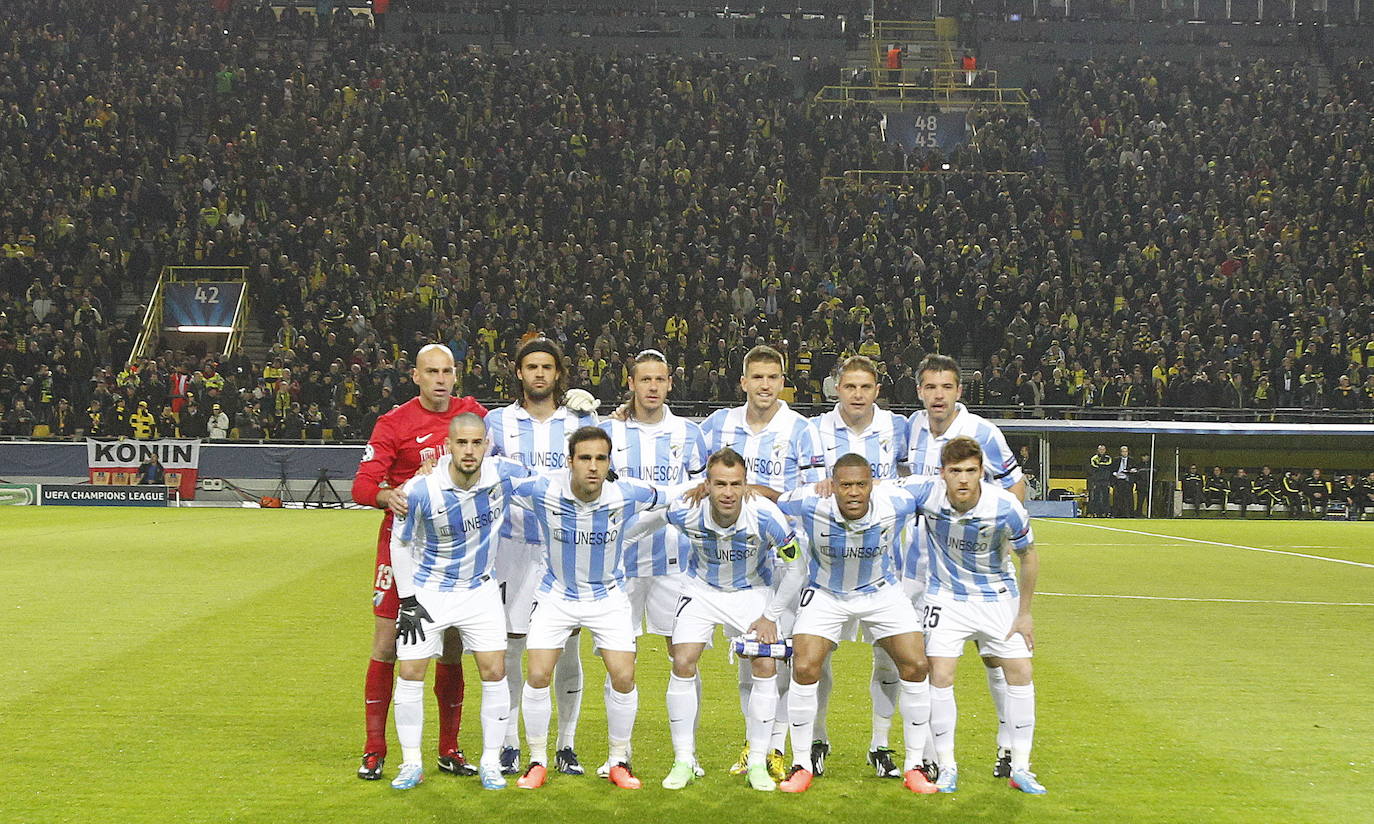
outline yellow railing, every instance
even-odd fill
[[[244,280],[241,297],[232,322],[233,331],[228,336],[224,349],[223,354],[229,356],[236,355],[240,347],[249,322],[250,296],[248,283]]]
[[[900,69],[877,68],[872,70],[877,78],[881,79],[881,84],[893,84],[892,72],[899,73],[896,82],[915,85],[921,85],[922,74],[927,71],[931,72],[931,85],[937,86],[948,85],[967,86],[966,73],[962,68],[942,67],[929,67],[905,65]],[[978,79],[994,87],[998,85],[998,71],[993,69],[978,69],[977,74]]]
[[[147,306],[139,334],[130,353],[127,366],[132,366],[145,356],[145,352],[156,344],[160,336],[163,313],[163,287],[166,280],[166,266],[156,284]]]
[[[997,87],[985,88],[960,85],[924,86],[899,84],[895,85],[848,85],[826,86],[817,92],[815,102],[837,104],[854,102],[872,105],[895,105],[902,109],[906,105],[932,104],[941,105],[969,105],[986,104],[1020,106],[1027,105],[1027,99],[1022,89]]]
[[[247,266],[168,265],[163,267],[148,304],[139,334],[131,351],[128,364],[133,366],[140,358],[148,357],[151,350],[156,346],[162,335],[165,303],[165,285],[169,283],[208,281],[242,282],[244,287],[225,349],[226,354],[232,353],[232,345],[240,343],[248,322],[248,289],[246,280]]]
[[[1025,177],[1027,173],[1016,171],[993,171],[960,169],[938,170],[876,170],[857,169],[844,171],[840,176],[827,176],[822,178],[822,183],[867,186],[877,185],[892,188],[900,188],[912,185],[912,181],[917,178],[955,175],[962,176],[988,176]]]

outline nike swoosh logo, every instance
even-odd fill
[[[365,702],[367,704],[372,704],[383,703],[382,699],[366,699]]]
[[[415,439],[417,443],[422,444],[426,442],[431,436],[432,438],[433,433],[430,433],[423,436],[417,436]]]
[[[805,721],[801,723],[792,723],[791,726],[794,727],[800,727],[805,725]]]
[[[1017,725],[1016,724],[1015,729],[1021,729],[1032,726],[1031,724],[1020,724],[1022,725]]]

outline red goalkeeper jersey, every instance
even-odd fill
[[[377,495],[381,488],[398,488],[413,476],[424,460],[436,460],[446,453],[446,439],[450,421],[459,414],[470,412],[485,417],[487,410],[470,395],[459,398],[450,398],[448,410],[441,412],[431,412],[422,406],[418,397],[396,407],[378,419],[365,449],[360,466],[352,486],[352,498],[358,504],[378,508]]]

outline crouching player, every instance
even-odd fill
[[[473,652],[482,682],[481,720],[483,743],[479,772],[483,788],[495,790],[507,786],[500,769],[500,752],[511,707],[505,681],[506,628],[499,587],[493,577],[495,539],[507,513],[514,484],[529,473],[520,463],[501,458],[483,459],[488,449],[485,422],[476,414],[462,413],[451,421],[446,443],[448,454],[441,458],[431,474],[412,479],[400,489],[408,504],[406,516],[396,516],[392,535],[391,562],[400,603],[397,622],[398,678],[394,694],[395,724],[404,759],[392,787],[409,790],[424,780],[421,752],[424,715],[423,690],[429,659],[441,655],[444,632],[452,627],[460,633],[465,648]]]
[[[938,787],[943,793],[957,790],[958,770],[953,751],[957,712],[953,690],[957,662],[968,639],[977,642],[981,655],[1004,670],[1007,682],[1005,712],[1010,734],[1010,786],[1027,794],[1045,794],[1029,763],[1035,723],[1035,703],[1030,660],[1034,644],[1031,604],[1039,568],[1028,514],[1014,494],[984,479],[983,450],[974,439],[956,436],[941,450],[940,484],[924,503],[919,548],[926,555],[928,578],[925,599],[926,650],[931,668],[931,727],[939,768]],[[1020,582],[1013,569],[1008,544],[1020,560]],[[902,482],[917,490],[915,478]]]
[[[802,562],[789,567],[777,595],[784,603],[802,587],[793,635],[794,650],[789,705],[794,766],[778,789],[796,794],[809,789],[814,773],[811,745],[817,706],[817,686],[823,666],[851,620],[855,620],[895,662],[900,680],[898,705],[905,727],[905,785],[916,794],[936,793],[930,768],[922,763],[930,712],[928,669],[918,614],[898,583],[895,554],[915,524],[915,515],[938,484],[932,479],[916,479],[906,489],[890,483],[875,490],[869,460],[851,452],[835,461],[831,479],[833,496],[820,497],[812,487],[794,490],[778,500],[782,511],[797,520],[806,550]],[[761,635],[772,628],[761,620]]]

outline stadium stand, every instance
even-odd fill
[[[830,63],[552,49],[501,54],[428,48],[423,40],[378,39],[370,18],[337,7],[332,18],[241,2],[222,15],[208,5],[56,0],[29,4],[0,22],[15,67],[0,82],[0,166],[15,184],[0,217],[0,418],[6,434],[117,434],[145,400],[160,434],[206,434],[217,403],[239,438],[332,438],[369,431],[375,416],[414,394],[405,354],[427,339],[448,341],[463,369],[462,390],[490,400],[508,393],[507,354],[521,337],[540,331],[565,343],[581,384],[609,404],[622,394],[625,363],[644,347],[662,348],[680,368],[675,400],[733,402],[738,356],[757,340],[785,341],[794,401],[822,402],[827,371],[846,353],[874,354],[886,365],[885,392],[898,405],[916,402],[911,368],[926,351],[955,352],[968,368],[971,404],[1061,415],[1064,407],[1369,409],[1374,403],[1370,278],[1363,260],[1374,176],[1358,149],[1369,137],[1370,66],[1333,64],[1325,92],[1302,65],[1249,61],[1210,66],[1121,59],[1066,64],[1023,105],[970,110],[968,143],[950,151],[888,143],[882,113],[865,105],[819,106],[809,99]],[[127,362],[152,282],[165,263],[247,266],[261,340],[234,354],[159,346],[154,357]]]

